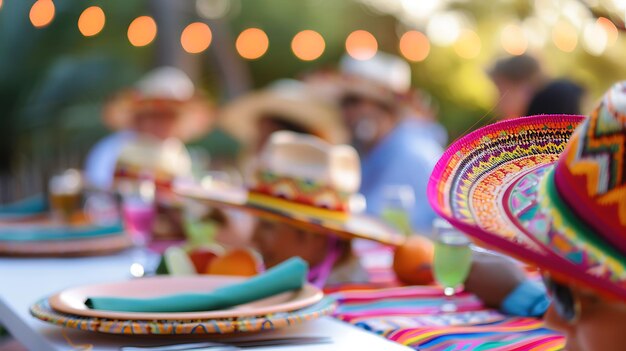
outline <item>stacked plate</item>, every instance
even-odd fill
[[[68,289],[40,301],[31,306],[31,314],[42,321],[69,328],[106,333],[151,335],[160,334],[223,334],[260,331],[276,329],[315,319],[331,314],[336,306],[333,298],[324,298],[323,291],[307,283],[302,289],[283,293],[249,303],[222,310],[191,312],[122,312],[91,309],[84,304],[88,298],[110,296],[125,298],[152,298],[158,296],[197,292],[207,293],[221,287],[240,282],[246,278],[222,276],[190,276],[188,277],[152,277],[116,283],[91,285]]]
[[[42,214],[14,219],[0,219],[0,255],[7,256],[84,256],[105,254],[121,250],[131,246],[132,242],[128,235],[123,231],[123,227],[119,224],[102,226],[87,222],[79,224],[64,224],[53,221],[49,216]]]

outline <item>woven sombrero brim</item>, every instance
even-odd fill
[[[549,221],[538,209],[537,192],[544,176],[549,174],[576,127],[585,119],[581,116],[543,115],[503,121],[475,131],[454,142],[444,154],[433,171],[428,186],[429,201],[436,212],[462,231],[473,237],[482,244],[548,270],[570,282],[600,289],[613,296],[626,297],[626,290],[602,277],[589,274],[572,260],[561,255],[558,249],[545,244]]]
[[[183,185],[177,184],[174,190],[180,196],[200,201],[210,206],[221,208],[228,208],[242,210],[258,217],[273,221],[280,221],[304,229],[323,234],[333,234],[345,239],[365,239],[392,246],[401,246],[406,239],[394,229],[374,217],[360,214],[347,215],[344,220],[337,220],[319,217],[294,211],[286,207],[280,210],[277,206],[270,207],[248,202],[248,192],[244,190],[218,191],[209,191],[196,185],[187,184]]]
[[[254,145],[257,139],[258,131],[258,122],[265,114],[274,114],[287,119],[291,122],[304,128],[333,144],[340,144],[347,141],[347,133],[339,115],[332,107],[316,102],[313,98],[309,100],[293,99],[281,96],[270,91],[262,91],[249,94],[236,100],[225,106],[220,114],[218,123],[220,127],[246,145]]]

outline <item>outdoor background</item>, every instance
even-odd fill
[[[585,86],[590,104],[614,81],[626,78],[626,37],[623,32],[626,0],[510,0],[506,1],[436,0],[140,0],[127,1],[54,0],[52,19],[43,24],[39,22],[49,14],[34,14],[36,2],[32,0],[0,0],[0,177],[6,180],[30,174],[29,170],[80,167],[89,148],[108,132],[101,123],[100,113],[103,102],[119,89],[130,85],[151,68],[164,64],[179,66],[219,105],[239,95],[279,78],[292,77],[323,67],[333,68],[346,49],[346,37],[355,30],[366,30],[376,38],[379,50],[400,54],[400,38],[408,31],[420,31],[427,40],[410,49],[414,85],[430,95],[440,121],[447,128],[452,140],[471,128],[489,122],[497,94],[485,71],[498,57],[527,53],[537,56],[543,63],[547,72],[554,77],[566,76]],[[290,50],[294,34],[306,29],[317,31],[324,37],[325,51],[314,61],[302,61]],[[266,53],[257,59],[245,59],[236,51],[235,42],[241,31],[252,27],[262,29],[267,35],[270,44]],[[192,22],[205,22],[212,31],[209,49],[197,54],[187,53],[181,45],[181,31]],[[158,28],[155,40],[144,46],[133,46],[128,38],[129,26],[134,19],[143,15],[152,16]],[[95,36],[84,36],[79,29],[78,20],[85,8],[98,5],[107,17],[104,26]],[[205,146],[216,157],[235,154],[238,148],[234,141],[217,130],[194,144]],[[36,11],[48,11],[44,5]]]

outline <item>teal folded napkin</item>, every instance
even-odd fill
[[[124,233],[124,229],[122,223],[117,223],[105,226],[95,226],[91,225],[85,226],[76,226],[62,225],[58,226],[44,225],[34,225],[28,224],[7,226],[0,229],[0,241],[13,241],[18,242],[41,241],[58,241],[78,239],[84,239],[115,235],[119,235]]]
[[[294,257],[268,270],[264,273],[238,283],[222,287],[210,292],[203,293],[199,292],[193,292],[149,298],[90,297],[85,302],[86,306],[93,309],[127,312],[185,312],[208,311],[223,309],[258,300],[289,291],[301,289],[306,280],[308,269],[307,263],[299,257]]]

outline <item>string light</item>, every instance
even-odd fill
[[[570,52],[574,51],[577,46],[578,40],[576,29],[572,26],[566,22],[561,20],[562,21],[557,22],[552,31],[552,38],[554,43],[557,48],[564,52]]]
[[[412,30],[405,33],[401,36],[399,44],[399,48],[401,53],[407,60],[415,62],[419,62],[425,60],[429,53],[430,49],[430,43],[427,37],[422,32]]]
[[[457,54],[461,57],[467,59],[471,59],[475,58],[480,54],[481,48],[481,42],[480,38],[474,31],[466,29],[461,32],[457,40],[454,45],[454,49]]]
[[[609,47],[613,46],[616,42],[618,38],[618,33],[619,33],[617,28],[613,22],[607,18],[603,17],[599,17],[596,22],[599,25],[603,28],[606,33],[607,37],[607,46]]]
[[[81,14],[78,20],[78,27],[81,34],[87,37],[97,35],[103,28],[105,24],[105,15],[103,11],[100,7],[96,6],[91,6],[84,10]]]
[[[188,25],[183,31],[181,35],[181,44],[183,48],[186,52],[195,54],[200,53],[206,50],[209,46],[211,42],[212,38],[212,34],[210,29],[208,25],[204,23],[200,22],[196,22]]]
[[[235,44],[238,52],[243,58],[251,60],[257,59],[264,55],[268,49],[269,45],[269,39],[264,31],[258,28],[248,28],[239,34]]]
[[[521,55],[525,53],[528,47],[528,41],[522,28],[515,24],[509,24],[502,29],[501,36],[501,43],[503,47],[506,52],[512,55]]]
[[[127,35],[130,43],[134,46],[138,47],[145,46],[149,44],[155,39],[157,32],[157,27],[156,23],[152,17],[148,16],[141,16],[133,20],[129,26]]]
[[[30,10],[29,17],[31,22],[36,28],[40,28],[48,25],[53,20],[55,13],[55,6],[52,0],[37,0],[33,5]]]
[[[373,57],[376,53],[378,49],[378,44],[374,36],[370,33],[364,30],[357,30],[349,34],[346,40],[345,46],[348,54],[355,59],[360,60],[367,60]]]
[[[323,53],[325,49],[325,42],[322,36],[318,32],[311,30],[303,30],[295,35],[291,43],[292,50],[295,56],[304,61],[311,61],[320,57]]]

